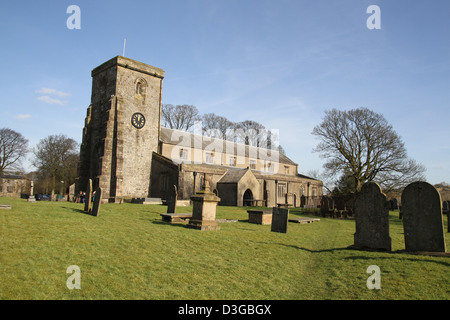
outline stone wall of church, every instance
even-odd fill
[[[91,105],[88,109],[80,153],[80,158],[78,190],[83,190],[87,184],[88,179],[92,179],[94,188],[98,186],[102,187],[102,196],[112,202],[125,198],[146,198],[149,194],[152,153],[157,151],[159,138],[162,85],[165,71],[127,58],[118,56],[106,62],[92,71],[93,84],[92,89]],[[132,121],[133,116],[138,113],[145,118],[145,122]]]

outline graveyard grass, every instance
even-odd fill
[[[238,219],[238,222],[220,223],[220,231],[200,231],[162,222],[159,213],[164,213],[168,207],[157,205],[117,204],[102,204],[98,218],[83,213],[83,205],[66,202],[40,202],[30,203],[22,199],[0,198],[0,203],[12,203],[12,210],[0,210],[1,236],[1,270],[0,299],[191,299],[195,300],[236,299],[246,300],[349,299],[428,299],[450,300],[450,258],[408,254],[351,250],[355,228],[354,220],[322,218],[319,222],[308,224],[289,223],[287,234],[270,232],[270,225],[248,224],[247,208],[229,207],[217,207],[217,219]],[[390,212],[390,231],[393,252],[404,249],[403,228],[397,212]],[[68,290],[66,283],[70,275],[66,271],[70,265],[78,265],[81,271],[81,289]],[[370,265],[378,265],[381,271],[381,289],[368,290],[366,283],[370,275],[366,271]],[[290,217],[306,216],[298,209],[291,209]],[[192,212],[192,207],[177,207],[177,212]],[[446,246],[450,248],[449,235],[446,231]],[[443,219],[447,227],[447,216]]]

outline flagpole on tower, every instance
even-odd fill
[[[123,51],[123,55],[125,58],[125,52],[126,42],[126,38],[124,38]]]

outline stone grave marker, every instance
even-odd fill
[[[94,200],[92,209],[91,214],[94,216],[98,216],[99,214],[101,202],[102,190],[100,187],[98,187],[95,192]]]
[[[386,197],[382,192],[381,188],[376,182],[366,182],[363,186],[354,203],[355,217],[355,223],[356,231],[354,235],[354,245],[353,247],[361,249],[370,249],[391,251],[391,239],[389,235],[389,209]]]
[[[449,210],[449,201],[443,201],[442,206],[442,210],[443,214],[448,214]]]
[[[91,207],[92,195],[92,179],[89,179],[86,192],[85,201],[84,211],[87,212],[89,212]]]
[[[289,209],[283,208],[273,207],[272,221],[271,228],[271,232],[274,232],[287,233],[288,218],[289,214]]]
[[[34,194],[34,182],[32,181],[30,181],[30,195],[28,199],[28,202],[35,202],[36,200]]]
[[[441,206],[442,204],[440,195],[434,186],[426,182],[415,182],[408,185],[403,191],[401,200],[402,204],[404,234],[406,251],[415,252],[445,252],[446,248],[444,236],[444,231],[442,211]]]
[[[189,228],[201,230],[221,230],[216,220],[216,208],[219,201],[220,203],[220,198],[210,191],[209,180],[209,174],[205,174],[204,184],[201,190],[191,197],[193,204],[193,208],[192,217],[189,221],[187,227]]]
[[[167,201],[167,213],[175,213],[176,211],[177,195],[178,197],[177,191],[177,187],[174,185],[172,190],[169,191],[169,193]]]

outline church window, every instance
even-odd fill
[[[187,150],[185,149],[180,149],[179,158],[182,160],[187,160],[188,158]]]
[[[229,158],[229,162],[230,166],[236,166],[236,157],[234,156],[232,156]]]
[[[250,169],[254,169],[255,171],[256,167],[256,160],[252,159],[250,159],[249,162]]]
[[[214,157],[214,153],[212,152],[206,152],[205,159],[206,163],[212,164],[213,162]]]
[[[281,183],[279,184],[278,185],[278,197],[284,197],[286,193],[286,185],[285,183]]]
[[[140,96],[145,96],[147,84],[145,80],[143,79],[138,79],[136,83],[136,94]]]

